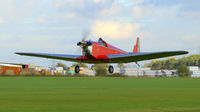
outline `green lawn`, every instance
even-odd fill
[[[85,77],[81,78],[77,77],[0,77],[0,112],[200,112],[200,79],[182,78],[128,78],[92,77]]]

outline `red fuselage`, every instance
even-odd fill
[[[77,60],[78,60],[88,63],[109,63],[109,57],[108,59],[107,55],[122,54],[126,54],[127,52],[113,46],[109,44],[104,41],[105,42],[96,42],[92,41],[92,45],[89,48],[89,49],[91,53],[91,55],[83,56],[77,58]]]

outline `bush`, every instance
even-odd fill
[[[96,73],[95,75],[98,76],[103,76],[107,75],[107,70],[108,72],[107,68],[108,70],[108,65],[106,64],[96,64],[95,66],[94,64],[94,69]]]
[[[125,75],[123,75],[119,73],[115,73],[108,76],[113,77],[128,77]]]
[[[86,74],[73,74],[75,75],[71,75],[70,77],[90,77]]]
[[[190,72],[186,65],[182,64],[184,65],[180,65],[177,70],[178,75],[181,77],[185,77],[190,75]]]
[[[28,69],[22,69],[20,73],[21,76],[32,76],[34,74]]]

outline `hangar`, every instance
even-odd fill
[[[22,68],[23,69],[28,69],[29,66],[25,64],[21,64],[9,63],[0,63],[1,74],[4,75],[5,75],[6,71],[9,70],[13,70],[13,71],[15,75],[19,75],[19,74]]]

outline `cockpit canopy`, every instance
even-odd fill
[[[98,43],[102,44],[104,47],[108,47],[107,43],[101,38],[99,38]]]

